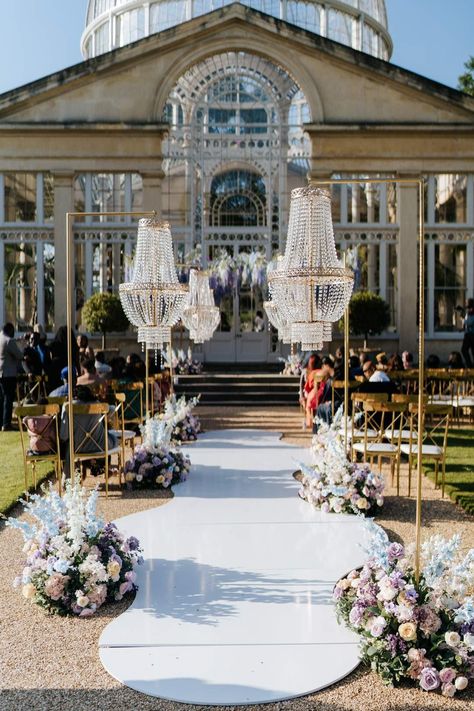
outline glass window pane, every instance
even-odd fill
[[[53,176],[49,173],[45,173],[43,177],[43,202],[44,218],[45,222],[52,222],[54,218],[54,180]]]
[[[29,243],[18,243],[10,244],[6,243],[5,248],[5,257],[4,261],[5,271],[5,320],[14,324],[15,329],[23,332],[32,328],[36,321],[36,245]]]
[[[136,41],[144,36],[145,32],[145,25],[144,8],[137,8],[123,13],[117,18],[118,24],[118,41],[120,46],[122,46]]]
[[[97,29],[95,33],[95,54],[97,55],[109,51],[109,24],[110,23],[106,22]]]
[[[5,217],[5,222],[34,222],[36,219],[36,174],[32,173],[6,173],[4,177],[4,195]]]
[[[466,206],[467,190],[467,176],[458,174],[442,174],[435,177],[435,222],[440,223],[465,223],[467,218]]]
[[[456,331],[462,328],[461,312],[456,308],[464,306],[466,299],[466,245],[438,244],[435,247],[435,284],[434,325],[435,331]]]

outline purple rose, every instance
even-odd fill
[[[388,558],[391,563],[400,558],[404,556],[404,547],[400,544],[396,542],[392,542],[388,548]]]
[[[428,691],[432,691],[436,689],[440,686],[440,681],[439,676],[436,670],[432,667],[426,667],[421,671],[420,678],[420,686],[423,690]]]

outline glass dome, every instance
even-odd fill
[[[388,61],[393,47],[388,28],[385,0],[239,0],[245,5],[315,33]],[[230,4],[234,0],[89,0],[86,17],[86,27],[81,40],[81,48],[85,58],[93,57],[133,42],[146,36],[156,33]]]

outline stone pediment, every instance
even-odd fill
[[[0,126],[43,124],[77,125],[90,124],[155,124],[159,121],[168,95],[178,78],[191,66],[211,55],[229,51],[243,51],[263,56],[286,69],[304,91],[311,109],[313,124],[338,125],[474,125],[474,100],[460,92],[378,59],[239,4],[235,3],[124,47],[65,69],[0,96]]]

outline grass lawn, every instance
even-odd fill
[[[469,428],[452,430],[448,440],[448,449],[446,469],[446,493],[450,498],[461,506],[469,513],[474,515],[474,428]],[[424,467],[434,481],[434,467],[427,462]],[[441,481],[441,469],[440,467],[439,481]]]
[[[20,434],[16,431],[9,432],[0,432],[0,512],[3,513],[9,509],[24,493],[25,488],[23,460],[21,447]],[[36,465],[38,483],[42,479],[51,471],[54,471],[52,462],[43,462]],[[29,480],[30,490],[33,486],[33,475],[29,466]]]

